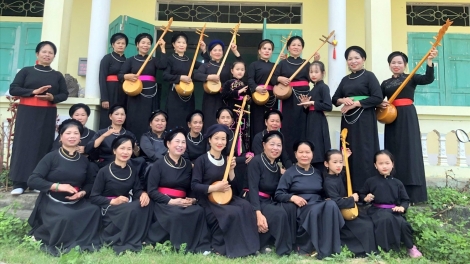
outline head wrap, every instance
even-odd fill
[[[360,54],[361,57],[365,59],[367,58],[366,51],[362,48],[358,46],[349,46],[351,47],[347,48],[344,55],[346,60],[348,59],[348,56],[349,54],[352,50],[355,51]]]

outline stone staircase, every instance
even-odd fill
[[[13,196],[8,192],[0,191],[0,209],[8,206],[13,204],[12,212],[18,217],[22,219],[28,219],[34,207],[35,202],[38,195],[38,193],[30,192],[26,192],[22,195],[18,196]]]

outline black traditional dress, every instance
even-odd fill
[[[252,146],[251,149],[254,154],[257,155],[261,154],[264,150],[263,149],[263,140],[264,134],[268,132],[264,130],[256,134],[252,142]],[[292,161],[290,160],[286,151],[286,147],[284,143],[283,142],[283,146],[281,155],[278,159],[283,165],[286,169],[292,166]]]
[[[40,193],[36,201],[34,209],[28,221],[32,229],[29,234],[33,236],[37,240],[43,241],[41,247],[49,253],[56,256],[69,251],[77,246],[82,250],[98,250],[101,246],[101,241],[99,235],[101,220],[100,208],[83,198],[79,200],[72,201],[64,198],[72,194],[61,192],[51,192],[50,189],[54,183],[69,184],[77,189],[86,191],[87,196],[90,195],[93,184],[94,175],[91,172],[88,159],[79,154],[74,157],[67,156],[69,153],[61,149],[50,152],[39,162],[28,181],[29,186],[40,191]]]
[[[129,165],[124,168],[118,166],[113,162],[101,169],[97,174],[90,197],[91,202],[101,207],[102,223],[101,237],[104,243],[111,245],[116,253],[118,254],[127,250],[134,251],[140,251],[147,236],[148,229],[151,223],[153,205],[152,201],[148,206],[141,207],[140,201],[140,197],[143,191],[138,177],[135,168]],[[111,199],[122,196],[129,197],[129,202],[114,206],[110,204]],[[132,190],[132,196],[129,194]]]
[[[192,59],[184,55],[182,56],[175,53],[168,56],[168,64],[163,74],[164,81],[168,81],[170,90],[166,102],[166,111],[170,117],[167,124],[167,127],[172,129],[178,126],[181,127],[187,127],[186,122],[186,116],[195,110],[195,98],[194,93],[186,97],[178,94],[175,89],[175,85],[179,83],[181,75],[188,75],[192,64]],[[202,64],[196,60],[195,68],[197,69]]]
[[[414,95],[417,85],[425,85],[434,82],[434,67],[427,66],[425,75],[415,74],[397,97],[393,103],[397,109],[397,118],[393,123],[385,125],[385,148],[391,152],[394,156],[396,161],[395,169],[398,177],[403,183],[412,203],[427,201],[427,195],[425,174],[422,149],[421,140],[421,134],[416,109],[413,103],[414,99]],[[408,74],[401,74],[398,78],[393,77],[383,82],[381,86],[384,97],[390,98],[392,95],[403,82],[407,78]],[[398,104],[404,102],[406,104]]]
[[[390,176],[386,177],[377,174],[369,179],[364,183],[363,189],[360,192],[360,199],[363,200],[367,194],[371,193],[375,196],[371,206],[367,212],[374,223],[376,241],[377,245],[385,251],[394,250],[399,252],[402,241],[408,250],[413,247],[413,230],[411,226],[406,220],[402,213],[393,212],[391,207],[397,206],[401,206],[407,209],[409,205],[409,198],[403,184],[399,179]]]
[[[96,132],[86,127],[84,127],[84,130],[80,139],[79,146],[83,146],[86,147],[87,145],[92,139],[96,133]],[[60,136],[57,136],[54,142],[53,143],[51,151],[58,150],[62,145],[60,141]],[[98,159],[98,156],[89,156],[89,155],[85,153],[88,157],[90,161],[93,161]]]
[[[295,165],[286,170],[281,178],[275,194],[275,199],[281,202],[289,202],[292,196],[296,195],[301,197],[307,201],[307,205],[297,209],[297,219],[298,223],[297,236],[297,244],[299,248],[299,252],[310,254],[314,249],[318,254],[317,258],[321,259],[330,255],[341,252],[341,248],[340,231],[344,224],[344,220],[335,202],[331,200],[325,200],[323,196],[322,177],[319,171],[312,167],[307,171]]]
[[[278,255],[285,255],[291,252],[295,242],[296,230],[296,208],[294,204],[290,203],[279,203],[274,200],[274,195],[281,176],[280,169],[276,163],[272,164],[264,153],[254,157],[248,165],[247,187],[245,197],[251,204],[254,211],[260,211],[266,218],[268,226],[268,232],[264,233],[259,233],[261,250],[268,245],[270,238],[275,238],[275,248]]]
[[[253,254],[259,249],[259,239],[257,227],[256,217],[252,207],[247,201],[237,196],[233,196],[231,201],[225,205],[218,205],[209,201],[208,196],[208,189],[211,184],[215,182],[223,179],[226,163],[226,157],[221,157],[222,160],[215,160],[208,151],[207,154],[200,156],[196,161],[193,170],[191,187],[195,194],[200,205],[204,208],[207,222],[209,226],[212,237],[211,245],[216,252],[231,258],[246,256]]]
[[[345,221],[345,224],[341,230],[340,236],[342,244],[347,246],[349,250],[353,252],[357,256],[361,256],[365,257],[366,255],[377,251],[374,232],[374,225],[369,216],[360,213],[357,219]],[[325,175],[323,186],[327,198],[335,201],[339,209],[354,208],[355,204],[353,197],[347,197],[345,173],[343,172],[338,175],[323,174]]]
[[[9,177],[13,182],[15,188],[27,188],[26,182],[38,163],[51,149],[54,139],[57,110],[55,104],[65,101],[68,97],[68,93],[64,76],[59,72],[52,69],[48,66],[35,65],[31,67],[25,67],[18,72],[10,86],[9,94],[13,96],[21,96],[18,108],[14,131],[15,139],[12,149],[12,153]],[[32,91],[46,85],[52,85],[44,94],[51,93],[54,97],[52,102],[36,99]]]
[[[307,63],[291,82],[292,89],[292,95],[287,99],[281,100],[279,109],[283,114],[283,118],[281,130],[284,135],[284,140],[287,152],[291,161],[296,161],[293,149],[292,148],[295,142],[305,137],[305,132],[307,117],[303,107],[296,105],[300,103],[299,96],[308,94],[310,90],[309,81],[309,73],[310,63]],[[300,66],[305,61],[299,57],[298,58],[288,57],[288,58],[279,62],[274,73],[272,78],[277,82],[277,78],[281,76],[289,78]]]
[[[214,124],[217,124],[216,117],[216,111],[224,105],[221,93],[209,94],[204,91],[203,98],[202,107],[202,111],[204,115],[204,128],[207,128]],[[201,82],[206,82],[208,75],[213,74],[217,74],[220,66],[220,62],[218,63],[215,61],[211,60],[199,66],[199,67],[194,74],[194,80]],[[219,77],[221,85],[222,85],[227,81],[231,79],[231,63],[225,63]],[[236,57],[236,61],[243,61],[241,57]]]
[[[274,78],[271,78],[270,82],[266,88],[270,94],[268,102],[264,106],[257,105],[252,99],[250,106],[250,136],[251,142],[253,142],[255,135],[262,131],[266,128],[265,123],[264,116],[265,112],[271,109],[278,109],[277,101],[278,102],[272,91],[273,85],[277,83]],[[260,59],[249,65],[247,72],[248,79],[247,83],[251,93],[255,93],[257,86],[264,86],[274,65],[274,63]]]
[[[168,204],[172,198],[181,198],[192,197],[191,193],[191,177],[192,165],[181,156],[177,165],[167,154],[151,166],[148,173],[148,193],[150,197],[154,202],[154,222],[151,227],[149,233],[149,239],[154,242],[162,243],[169,239],[176,249],[180,248],[181,244],[186,243],[186,251],[195,253],[207,251],[211,251],[210,240],[210,235],[205,217],[204,208],[197,204],[186,207],[182,207]]]
[[[140,148],[143,156],[145,156],[147,162],[154,162],[162,158],[166,154],[168,150],[164,143],[164,139],[166,132],[163,133],[160,137],[151,131],[147,131],[140,139]]]
[[[140,95],[134,96],[127,96],[127,107],[126,128],[133,131],[138,139],[149,129],[149,123],[147,118],[154,110],[159,109],[160,106],[157,94],[158,90],[158,86],[156,81],[157,69],[164,69],[167,65],[167,56],[163,53],[160,58],[152,57],[149,61],[139,77],[142,81],[143,89]],[[122,66],[117,78],[122,82],[124,82],[124,75],[129,73],[136,74],[140,69],[143,63],[146,59],[148,55],[144,56],[140,55],[136,55],[127,59]]]
[[[109,102],[109,108],[116,104],[126,106],[126,95],[122,88],[122,82],[119,80],[117,75],[126,59],[125,55],[120,55],[115,52],[111,52],[103,57],[100,64],[99,76],[100,94],[101,98],[100,102],[107,101]],[[99,128],[101,129],[109,127],[111,125],[111,121],[108,114],[108,109],[100,108],[100,123]]]
[[[324,111],[330,112],[332,109],[332,105],[329,87],[322,80],[317,82],[309,93],[310,100],[315,102],[314,105],[303,109],[307,112],[306,135],[307,139],[314,143],[314,156],[312,162],[317,169],[324,168],[323,162],[326,151],[331,150],[331,146],[328,123]]]
[[[337,101],[341,98],[358,96],[355,101],[359,100],[362,106],[361,108],[355,108],[348,111],[343,117],[341,121],[341,130],[346,127],[348,130],[347,140],[353,155],[349,156],[349,161],[352,183],[354,192],[358,192],[362,187],[365,181],[377,173],[373,164],[374,160],[374,154],[380,149],[378,137],[377,122],[375,107],[381,103],[383,98],[379,82],[373,73],[366,70],[362,70],[344,77],[340,83],[332,99],[333,104],[338,105]]]
[[[186,143],[186,151],[184,155],[185,158],[189,160],[193,165],[195,161],[195,160],[205,153],[209,150],[208,139],[203,137],[202,133],[200,133],[198,137],[195,138],[194,139],[188,131]]]

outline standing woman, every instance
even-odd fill
[[[194,165],[195,160],[200,156],[204,154],[208,151],[207,139],[203,137],[202,131],[204,123],[204,114],[199,110],[195,110],[187,116],[186,120],[188,125],[189,131],[186,136],[186,149],[185,158],[189,159],[192,164]]]
[[[142,72],[137,78],[136,74],[140,69],[143,63],[147,58],[149,52],[153,42],[153,37],[147,33],[142,33],[136,36],[135,41],[136,47],[137,45],[138,54],[127,59],[122,66],[118,76],[119,80],[122,82],[126,80],[135,82],[138,78],[142,81],[143,87],[141,94],[134,96],[127,96],[127,107],[128,117],[126,127],[134,132],[138,139],[147,131],[147,120],[142,113],[150,113],[154,110],[159,108],[159,103],[157,95],[158,90],[156,78],[157,73],[157,69],[164,69],[167,65],[167,57],[165,54],[165,42],[161,40],[155,44],[161,46],[162,55],[159,60],[155,57],[151,57]]]
[[[99,80],[101,101],[100,122],[99,128],[102,129],[108,127],[111,123],[108,117],[108,111],[109,107],[115,105],[115,104],[126,105],[126,96],[122,88],[122,84],[119,80],[117,75],[126,59],[124,52],[128,44],[128,37],[122,33],[116,33],[110,37],[110,43],[114,51],[104,56],[100,63]]]
[[[208,44],[209,53],[211,60],[202,64],[194,74],[194,79],[199,82],[214,81],[220,81],[222,86],[227,81],[231,79],[231,64],[226,62],[222,67],[223,67],[219,77],[217,73],[221,65],[224,54],[224,45],[222,41],[218,40],[213,40]],[[202,105],[204,106],[202,110],[206,119],[205,123],[207,128],[217,123],[214,114],[219,108],[223,106],[223,102],[221,93],[211,94],[204,92]],[[236,57],[236,61],[242,61],[241,56],[237,49],[237,45],[233,44],[230,48]]]
[[[397,118],[393,123],[385,125],[385,149],[389,150],[397,159],[396,172],[397,177],[403,183],[412,203],[424,202],[427,201],[427,195],[426,184],[421,142],[421,137],[417,113],[414,104],[413,106],[414,95],[417,85],[425,85],[434,82],[434,66],[432,61],[437,55],[437,50],[433,49],[428,57],[426,71],[425,75],[416,74],[399,94],[393,104],[397,109]],[[388,63],[393,74],[392,78],[384,81],[381,86],[382,92],[384,97],[390,98],[397,89],[403,82],[407,78],[408,74],[404,74],[408,61],[408,57],[402,52],[397,51],[391,53],[388,58]],[[382,107],[386,107],[389,103],[383,100]]]
[[[247,74],[248,78],[248,87],[252,93],[257,92],[261,94],[269,93],[269,101],[263,106],[258,105],[252,100],[250,107],[250,126],[252,143],[256,134],[257,134],[265,129],[265,125],[263,124],[265,112],[271,109],[277,109],[277,100],[272,91],[275,81],[273,77],[267,87],[264,86],[273,66],[275,64],[269,61],[272,55],[274,48],[274,44],[270,39],[265,39],[260,42],[258,46],[258,53],[259,59],[249,65]]]
[[[345,52],[345,58],[351,73],[343,78],[338,87],[332,99],[332,103],[337,106],[343,105],[341,111],[343,115],[341,122],[341,129],[348,128],[348,137],[349,147],[354,155],[351,156],[349,163],[353,188],[353,192],[357,192],[361,189],[364,182],[375,174],[375,169],[371,161],[374,160],[374,155],[379,149],[379,145],[376,114],[375,107],[381,103],[383,99],[382,93],[379,82],[374,74],[363,67],[366,59],[366,52],[360,46],[351,46]]]
[[[90,197],[91,202],[97,205],[101,208],[102,220],[102,226],[101,237],[104,243],[111,245],[116,253],[118,254],[127,250],[134,251],[140,251],[145,241],[152,217],[151,206],[148,206],[150,199],[146,192],[142,189],[139,178],[136,171],[129,163],[135,143],[134,138],[128,135],[122,135],[113,140],[112,147],[115,157],[114,161],[100,170],[96,177]]]
[[[29,234],[33,236],[37,241],[41,241],[41,248],[56,256],[65,253],[78,246],[83,250],[97,251],[101,245],[99,234],[101,216],[99,207],[88,202],[85,197],[90,195],[93,184],[94,176],[91,172],[88,159],[77,151],[78,144],[83,130],[81,123],[72,119],[67,119],[59,127],[59,132],[62,143],[61,148],[48,153],[38,164],[27,182],[29,186],[40,191],[33,211],[28,221],[32,228]]]
[[[287,48],[289,52],[289,56],[278,64],[272,78],[277,82],[286,85],[290,85],[292,88],[292,95],[287,99],[280,101],[280,110],[284,116],[281,130],[285,138],[285,146],[293,146],[294,142],[301,139],[305,136],[306,118],[306,114],[303,107],[296,105],[300,103],[299,95],[307,95],[310,89],[309,82],[309,73],[310,63],[307,63],[290,83],[289,79],[292,75],[302,64],[305,60],[300,57],[304,47],[304,40],[299,36],[292,36],[287,42]],[[287,152],[291,161],[296,159],[291,147],[287,147]],[[319,55],[315,55],[315,60],[319,60]]]
[[[210,235],[205,218],[204,210],[200,205],[196,204],[197,201],[191,193],[191,177],[192,165],[183,157],[186,147],[186,141],[185,130],[182,128],[177,128],[169,131],[165,138],[165,144],[168,149],[168,153],[163,158],[158,160],[150,169],[148,175],[148,192],[151,199],[155,202],[153,210],[155,222],[153,223],[149,232],[149,240],[153,242],[162,243],[169,239],[174,247],[178,250],[183,243],[186,243],[186,249],[188,252],[209,254],[211,249],[210,244]]]
[[[186,34],[182,32],[174,33],[171,40],[174,49],[174,53],[168,56],[168,64],[163,74],[164,81],[168,81],[170,85],[169,89],[170,89],[166,102],[166,112],[171,113],[173,118],[168,123],[168,128],[180,127],[184,127],[185,125],[184,121],[187,115],[195,110],[195,100],[194,93],[186,97],[179,95],[175,89],[175,85],[179,83],[192,83],[192,76],[187,76],[190,70],[192,62],[192,59],[185,55],[188,43],[188,38]],[[204,42],[201,42],[201,49],[202,53],[206,53],[206,46]],[[202,64],[196,60],[195,68],[196,70]]]
[[[20,70],[16,75],[10,87],[9,93],[13,96],[19,96],[20,98],[14,132],[15,140],[12,150],[11,164],[9,176],[13,183],[12,195],[21,195],[27,188],[27,180],[40,160],[50,151],[54,140],[56,117],[57,119],[57,111],[56,104],[60,102],[65,101],[68,97],[68,93],[65,80],[61,72],[53,70],[50,66],[57,52],[56,46],[52,42],[46,41],[42,41],[36,47],[37,65],[26,67]]]
[[[222,152],[228,141],[227,139],[230,133],[227,126],[216,124],[208,128],[205,135],[209,142],[210,149],[206,154],[201,156],[196,160],[193,171],[191,187],[194,192],[199,203],[205,209],[205,214],[212,236],[212,247],[216,253],[224,255],[231,258],[246,256],[254,254],[259,248],[259,238],[255,215],[252,207],[248,202],[237,196],[233,196],[231,201],[225,205],[218,205],[209,201],[208,195],[212,192],[223,192],[231,188],[229,183],[233,181],[236,177],[234,170],[236,164],[235,159],[228,161],[226,156]],[[228,181],[221,181],[227,164],[225,162],[231,162],[231,164]],[[215,181],[220,181],[216,184],[212,185]]]
[[[140,145],[143,155],[145,155],[147,162],[154,162],[162,158],[166,154],[168,150],[164,143],[164,139],[166,134],[166,130],[168,119],[168,115],[165,111],[157,110],[152,112],[148,120],[150,128],[150,131],[146,132],[140,139]]]

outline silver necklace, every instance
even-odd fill
[[[124,62],[126,61],[122,61],[120,60],[115,57],[114,56],[112,52],[111,55],[116,61],[123,63]]]
[[[211,65],[216,67],[220,67],[220,65],[213,64],[210,60],[209,63],[210,65],[211,63]]]
[[[196,142],[194,141],[193,140],[191,136],[190,137],[190,133],[187,134],[187,139],[195,145],[199,145],[203,140],[203,136],[201,132],[199,132],[199,134],[198,138],[200,138],[200,140]]]
[[[126,134],[126,130],[123,128],[120,129],[124,131],[121,133],[121,131],[118,133],[112,133],[112,134],[117,136]],[[111,127],[112,129],[111,125],[109,128],[108,126],[108,132],[110,129]]]
[[[77,152],[75,152],[74,156],[69,156],[71,155],[66,154],[62,146],[61,148],[60,146],[59,150],[59,154],[65,159],[69,161],[78,161],[80,158],[80,154]]]
[[[43,70],[36,68],[36,65],[34,65],[33,68],[38,71],[43,72],[49,72],[53,71],[53,69],[49,70]]]
[[[177,169],[182,169],[186,167],[186,163],[185,159],[180,157],[181,162],[179,161],[177,165],[177,166],[173,165],[168,159],[167,156],[169,155],[165,155],[164,158],[165,163],[172,168]],[[181,166],[178,166],[179,164]]]
[[[361,76],[365,73],[365,69],[364,68],[363,72],[358,75],[359,76],[353,77],[351,79],[351,74],[347,77],[352,80],[355,79],[359,78]]]
[[[209,161],[216,166],[220,166],[219,167],[224,165],[225,161],[224,162],[224,158],[221,154],[221,159],[219,160],[217,160],[213,157],[212,156],[209,151],[207,153]]]
[[[143,62],[145,61],[145,59],[143,60],[137,59],[135,55],[134,54],[133,58],[138,61]],[[152,60],[152,57],[150,57],[149,61]]]
[[[262,161],[266,168],[270,171],[274,173],[276,173],[278,171],[279,167],[275,161],[274,164],[275,165],[271,165],[269,161],[265,155],[266,154],[262,153],[261,156]],[[275,167],[275,169],[270,169],[274,167]]]
[[[85,128],[87,131],[88,132],[87,135],[84,136],[79,139],[84,139],[88,137],[90,132],[90,130],[86,128]]]
[[[180,61],[181,61],[185,62],[189,60],[189,58],[185,55],[182,56],[182,59],[179,55],[175,55],[175,53],[172,54],[174,58]]]
[[[289,61],[289,57],[290,58],[289,56],[286,60],[289,64],[295,65],[299,65],[303,64],[305,60],[302,59],[302,62],[298,63],[294,63]]]
[[[295,166],[295,167],[298,173],[302,175],[307,175],[305,176],[314,175],[312,174],[316,171],[314,170],[311,172],[313,173],[303,173],[300,171],[299,171],[298,167],[300,166],[296,165]],[[310,164],[309,171],[311,167],[312,167]]]
[[[129,176],[127,178],[123,179],[119,178],[115,175],[114,174],[112,171],[111,166],[111,165],[116,162],[112,162],[111,164],[110,162],[109,169],[109,170],[112,176],[116,179],[120,181],[125,181],[129,179],[132,175],[132,168],[127,164],[125,165],[129,168],[130,172]]]

